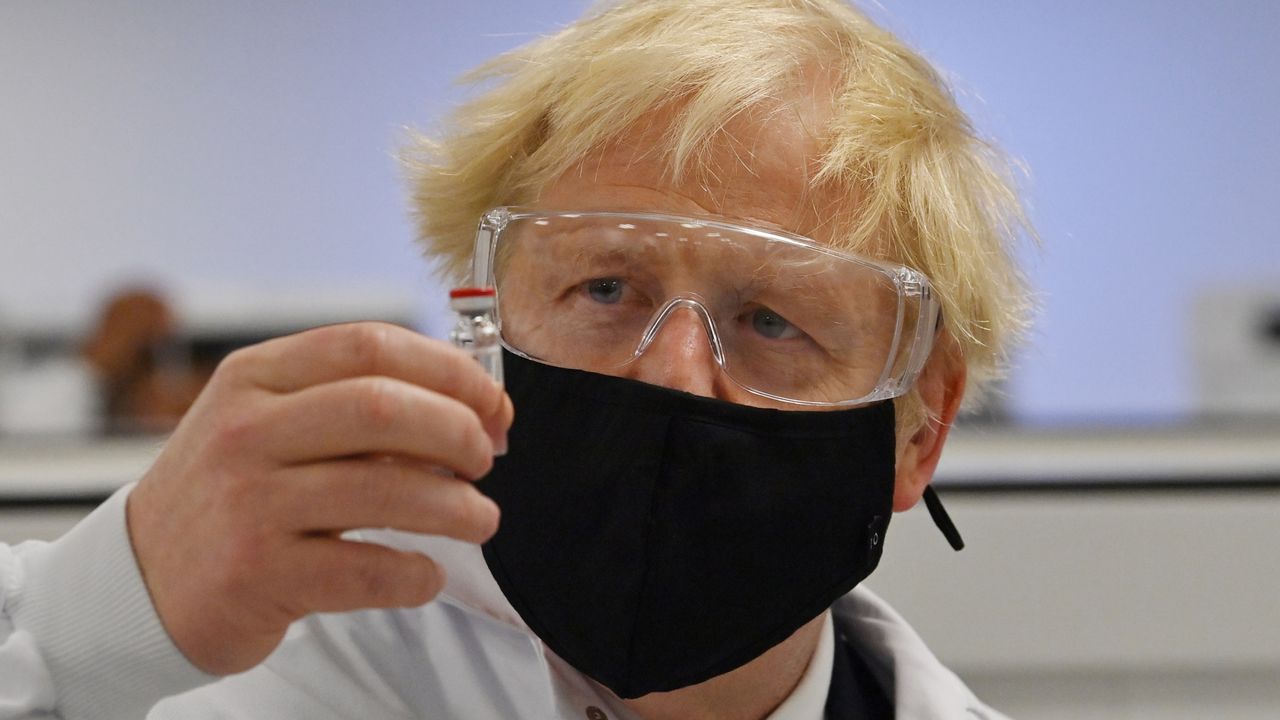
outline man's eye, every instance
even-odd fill
[[[752,312],[750,318],[753,329],[762,336],[771,339],[791,339],[801,336],[801,331],[780,315],[768,308],[758,308]]]
[[[621,300],[624,287],[623,281],[615,278],[603,278],[587,281],[586,288],[588,295],[597,302],[604,304],[615,304]]]

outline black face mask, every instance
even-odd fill
[[[506,383],[517,409],[508,453],[478,485],[504,510],[500,528],[482,551],[495,580],[524,621],[556,654],[624,699],[693,685],[741,666],[783,640],[870,574],[879,560],[891,513],[894,484],[894,415],[891,401],[839,411],[785,411],[750,407],[679,392],[636,381],[548,366],[506,353]]]

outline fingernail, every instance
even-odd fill
[[[508,437],[506,432],[503,432],[494,445],[494,453],[495,457],[500,457],[505,455],[508,450]]]

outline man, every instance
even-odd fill
[[[995,374],[1020,321],[1024,294],[1006,247],[1022,216],[999,167],[926,63],[839,0],[635,0],[605,7],[559,33],[496,61],[476,76],[501,80],[459,112],[446,138],[420,141],[408,153],[424,240],[456,280],[497,286],[510,396],[456,348],[391,327],[366,324],[326,328],[268,342],[230,356],[137,486],[114,497],[63,540],[1,555],[6,626],[0,668],[12,672],[0,716],[137,717],[153,704],[152,717],[704,718],[999,717],[970,694],[887,606],[857,585],[877,563],[889,516],[924,497],[964,393]]]

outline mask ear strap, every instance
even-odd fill
[[[944,508],[941,501],[931,484],[924,489],[923,498],[927,508],[935,524],[945,537],[954,550],[959,551],[964,548],[964,542],[955,525]]]

